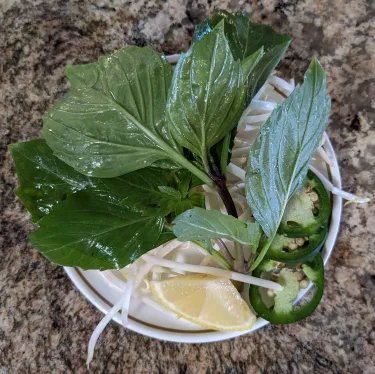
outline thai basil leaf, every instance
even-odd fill
[[[117,202],[94,193],[82,191],[71,195],[64,201],[56,206],[51,213],[42,218],[39,222],[40,228],[30,234],[30,240],[32,245],[51,261],[63,266],[76,266],[86,269],[119,269],[133,262],[143,254],[155,247],[163,228],[163,217],[144,217],[139,213],[131,211]]]
[[[266,122],[262,127],[259,135],[251,148],[246,177],[246,198],[255,218],[259,222],[268,238],[261,252],[253,266],[254,269],[262,259],[275,235],[289,200],[301,187],[306,176],[312,156],[319,143],[328,120],[330,108],[330,98],[326,94],[326,84],[325,71],[315,58],[305,74],[303,86],[298,86],[284,102],[276,107]]]
[[[226,168],[231,158],[231,153],[234,143],[234,139],[237,133],[236,126],[232,131],[226,134],[223,139],[218,142],[211,150],[211,154],[214,164],[219,167],[221,175],[225,176],[226,172]],[[263,48],[261,48],[257,51],[251,55],[242,62],[242,69],[245,79],[250,75],[253,70],[257,65],[263,55]]]
[[[193,37],[193,43],[197,42],[210,33],[211,33],[215,26],[219,23],[224,20],[224,28],[226,36],[229,40],[231,49],[235,59],[241,59],[241,56],[243,56],[243,48],[240,42],[237,29],[237,25],[235,21],[235,15],[239,13],[232,14],[224,10],[220,10],[215,12],[212,17],[204,20],[201,24],[196,27]]]
[[[205,240],[217,238],[223,238],[231,240],[257,248],[261,234],[261,229],[258,223],[244,222],[231,216],[223,214],[218,211],[199,208],[194,208],[184,212],[175,219],[173,223],[173,231],[176,237],[182,241],[201,240]]]
[[[187,194],[191,187],[186,192],[182,193],[180,187],[184,188],[191,185],[192,177],[191,173],[185,170],[180,170],[176,172],[166,172],[166,170],[147,168],[120,177],[108,179],[100,179],[101,183],[107,186],[108,191],[120,191],[124,197],[121,203],[132,209],[136,209],[144,215],[153,215],[166,216],[171,213],[175,216],[195,206],[204,206],[204,195],[198,192]]]
[[[269,26],[255,23],[251,19],[251,15],[245,12],[231,14],[225,11],[219,11],[211,18],[206,20],[196,28],[193,41],[195,42],[201,39],[213,31],[214,27],[224,19],[225,25],[224,27],[226,36],[229,41],[231,49],[235,59],[243,60],[257,51],[262,47],[264,48],[264,54],[253,70],[250,75],[247,99],[248,104],[256,93],[265,82],[280,61],[290,43],[291,39],[288,35],[278,33]]]
[[[264,48],[264,53],[261,59],[252,70],[249,78],[247,100],[248,104],[266,81],[269,76],[276,67],[280,61],[291,41],[291,37],[285,34],[278,33],[269,26],[253,22],[250,15],[245,12],[240,13],[234,13],[232,16],[237,26],[237,33],[242,52],[241,60],[242,60],[253,54],[262,47]]]
[[[172,68],[165,58],[151,49],[131,46],[115,52],[106,57],[101,57],[98,62],[86,65],[67,67],[67,74],[70,79],[72,88],[43,118],[44,122],[43,135],[56,156],[83,174],[98,177],[114,177],[155,164],[160,167],[171,168],[175,167],[174,161],[182,157],[170,134],[164,118],[166,102],[172,76]]]
[[[207,156],[210,148],[214,145],[236,126],[239,118],[243,111],[246,92],[243,75],[240,63],[234,59],[224,32],[224,23],[220,22],[209,35],[193,45],[187,53],[182,54],[176,67],[167,106],[167,118],[173,136],[180,145],[188,149],[201,158],[207,171]]]
[[[275,45],[266,52],[260,61],[255,67],[250,74],[249,77],[248,89],[246,103],[249,104],[258,91],[263,86],[267,79],[276,67],[284,54],[290,43],[290,39],[286,41]]]
[[[258,50],[244,58],[245,59],[241,60],[241,65],[244,76],[247,77],[251,74],[252,76],[252,72],[257,68],[259,62],[261,61],[264,56],[264,49],[262,45]]]
[[[44,140],[37,139],[26,142],[15,143],[9,146],[10,152],[14,160],[17,173],[19,180],[19,186],[14,192],[31,214],[32,221],[36,222],[51,211],[54,206],[62,201],[70,194],[74,192],[93,185],[92,179],[79,173],[59,159],[53,155],[52,151],[46,144]]]
[[[277,45],[285,44],[285,43],[289,44],[291,40],[289,35],[277,33],[272,27],[265,25],[252,22],[251,15],[245,12],[233,13],[232,15],[237,27],[237,34],[241,46],[242,56],[239,56],[241,60],[252,54],[263,46],[265,54],[274,48]]]

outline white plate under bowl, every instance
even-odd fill
[[[246,331],[225,332],[208,330],[203,329],[190,322],[167,315],[135,299],[132,303],[130,308],[128,328],[134,331],[147,336],[168,341],[188,343],[201,343],[218,341],[228,339],[252,332],[268,324],[268,322],[259,317],[252,328]],[[121,290],[118,283],[109,277],[103,272],[96,270],[91,270],[85,271],[78,268],[65,267],[65,270],[72,281],[84,296],[96,307],[106,314],[119,299],[121,295]],[[330,221],[328,235],[322,253],[325,265],[331,255],[339,229],[342,210],[342,199],[334,194],[332,197],[332,213]],[[330,179],[335,186],[341,189],[341,179],[337,160],[332,145],[328,139],[324,145],[326,151],[333,161],[333,166],[328,169],[321,163],[314,163],[315,166]],[[119,312],[112,319],[121,325],[121,317]],[[178,56],[169,56],[170,63],[177,62]],[[298,300],[301,299],[308,289],[299,291]]]

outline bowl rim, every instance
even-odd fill
[[[228,332],[218,331],[210,331],[204,330],[191,332],[184,330],[169,329],[164,327],[158,327],[139,320],[131,316],[127,328],[133,331],[149,337],[172,342],[185,343],[203,343],[214,342],[229,339],[246,334],[251,333],[270,323],[262,318],[257,319],[253,327],[249,330]],[[101,294],[94,288],[84,276],[81,269],[69,267],[64,267],[67,274],[73,283],[85,297],[89,301],[98,309],[106,315],[113,305]],[[336,195],[332,195],[332,210],[329,229],[326,241],[323,250],[323,260],[326,267],[335,245],[339,230],[342,212],[342,198]],[[333,164],[329,169],[329,174],[334,185],[341,189],[341,177],[338,162],[331,142],[326,135],[325,149],[332,157]],[[312,285],[311,283],[309,288],[300,291],[296,301],[297,303],[308,291]],[[179,55],[166,56],[170,63],[177,63]],[[121,325],[121,316],[118,312],[112,319]]]

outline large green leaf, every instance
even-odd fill
[[[43,135],[56,156],[83,174],[98,177],[115,177],[156,163],[158,167],[171,167],[175,166],[171,159],[178,161],[182,157],[170,134],[165,122],[165,107],[172,76],[172,68],[165,58],[151,49],[131,46],[115,52],[106,57],[101,57],[98,62],[85,65],[68,67],[67,72],[73,88],[43,117],[44,122]]]
[[[182,54],[176,67],[167,106],[167,116],[172,134],[178,143],[200,157],[207,170],[207,156],[210,148],[224,137],[236,125],[243,110],[246,91],[243,74],[240,62],[235,61],[224,33],[224,23],[220,22],[209,35],[193,45],[186,54]]]
[[[79,173],[69,166],[53,155],[52,150],[46,145],[45,140],[38,140],[16,143],[9,146],[10,152],[14,160],[19,181],[19,187],[14,191],[31,214],[33,222],[37,222],[42,217],[50,212],[54,205],[62,201],[70,194],[74,192],[93,185],[92,179]]]
[[[156,244],[155,243],[155,248],[165,243],[174,239],[176,239],[175,235],[170,231],[167,230],[163,231],[159,237],[159,238]]]
[[[267,121],[262,127],[259,135],[251,148],[246,177],[246,197],[254,216],[262,227],[268,239],[254,266],[258,264],[267,250],[275,235],[289,200],[301,187],[306,176],[312,156],[318,145],[328,120],[330,108],[330,98],[326,94],[326,84],[325,71],[315,58],[310,65],[305,75],[304,84],[297,87],[289,97],[280,105],[276,107]]]
[[[229,40],[231,49],[235,59],[239,59],[243,58],[243,47],[240,41],[237,28],[236,19],[236,15],[241,13],[230,13],[224,10],[219,10],[213,14],[211,18],[206,18],[201,24],[196,27],[193,37],[193,43],[194,43],[200,40],[208,34],[212,32],[216,25],[224,20],[224,28],[225,34]]]
[[[170,198],[158,190],[159,185],[167,184],[170,177],[171,172],[167,170],[150,168],[151,167],[134,171],[128,174],[113,178],[93,178],[94,182],[94,186],[90,189],[104,196],[110,196],[117,199],[125,206],[132,210],[138,211],[144,215],[152,215],[163,216],[168,214],[171,210],[172,206],[168,203]]]
[[[30,234],[30,240],[33,246],[41,252],[51,261],[64,266],[76,266],[86,269],[119,269],[134,261],[143,254],[152,249],[158,241],[163,225],[163,217],[144,217],[139,213],[131,211],[114,200],[106,198],[98,194],[82,191],[71,195],[64,201],[56,206],[51,213],[42,218],[39,222],[40,228]]]
[[[289,45],[291,40],[287,36],[281,35],[287,40],[274,45],[266,51],[260,61],[251,72],[249,76],[248,90],[247,95],[247,101],[248,105],[262,86],[263,86],[267,79],[277,66]]]
[[[254,23],[251,18],[251,15],[245,12],[233,13],[231,14],[225,11],[217,11],[211,18],[207,19],[195,29],[194,41],[198,41],[213,31],[214,27],[220,22],[224,20],[225,26],[225,33],[228,40],[235,59],[243,60],[257,51],[262,47],[264,48],[264,54],[253,70],[250,75],[248,90],[247,102],[249,102],[264,83],[280,61],[290,43],[291,39],[288,35],[276,33],[270,26]]]
[[[239,243],[250,245],[254,248],[257,248],[261,234],[261,230],[258,223],[244,222],[231,216],[223,214],[215,210],[208,210],[200,208],[194,208],[184,212],[175,219],[173,223],[173,231],[176,237],[182,241],[205,240],[217,238],[223,238],[235,241]]]
[[[88,177],[78,172],[55,156],[44,140],[39,139],[30,141],[13,144],[9,147],[14,160],[19,181],[19,187],[14,191],[32,215],[32,221],[36,222],[51,211],[54,206],[65,199],[71,193],[84,189],[94,191],[98,194],[116,199],[129,208],[148,215],[166,215],[172,211],[181,212],[181,202],[186,199],[173,199],[159,190],[159,186],[175,184],[174,174],[180,176],[177,180],[186,190],[183,197],[186,198],[191,180],[191,173],[187,171],[172,172],[164,169],[148,168],[135,171],[125,175],[113,178],[101,178]],[[197,204],[193,204],[186,207],[188,209]]]

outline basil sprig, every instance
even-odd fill
[[[200,40],[213,31],[217,24],[224,21],[224,30],[235,59],[244,60],[255,53],[261,48],[265,50],[261,59],[252,72],[249,78],[247,97],[248,104],[264,83],[280,61],[291,41],[291,37],[285,34],[278,33],[269,26],[255,23],[251,18],[250,14],[244,12],[230,13],[220,10],[211,17],[205,20],[195,30],[193,42]]]
[[[202,164],[208,174],[211,169],[209,162],[209,150],[224,137],[236,126],[245,106],[248,76],[258,62],[262,53],[262,48],[242,64],[240,59],[236,60],[232,53],[229,42],[224,32],[225,25],[224,20],[217,24],[209,34],[197,42],[193,43],[192,47],[185,53],[181,55],[175,70],[167,106],[167,116],[170,130],[179,145],[192,151]]]
[[[260,263],[273,240],[279,226],[287,204],[290,198],[301,188],[307,173],[312,156],[318,146],[328,121],[330,109],[330,98],[326,93],[326,79],[324,70],[318,61],[314,58],[305,74],[303,86],[297,86],[290,96],[280,105],[276,107],[266,122],[262,125],[261,130],[250,151],[246,177],[246,198],[255,218],[262,227],[268,239],[265,243],[258,257],[253,265],[253,269]]]

